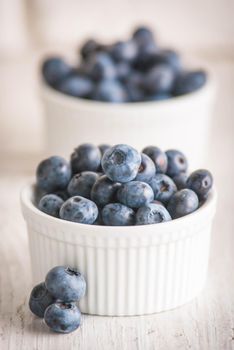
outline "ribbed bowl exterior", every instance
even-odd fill
[[[57,265],[69,265],[78,268],[85,276],[87,283],[87,292],[85,297],[79,305],[82,312],[90,314],[116,316],[140,315],[154,313],[174,308],[187,302],[196,296],[201,290],[205,283],[207,272],[211,226],[215,210],[216,196],[214,191],[207,202],[196,212],[186,217],[167,223],[155,225],[124,227],[109,227],[85,225],[68,222],[52,218],[38,211],[32,203],[32,187],[27,187],[22,192],[22,205],[23,213],[27,223],[31,257],[33,278],[35,283],[43,280],[49,269]]]

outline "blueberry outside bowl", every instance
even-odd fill
[[[81,300],[79,306],[83,313],[112,316],[124,316],[150,314],[171,309],[182,305],[196,297],[205,285],[209,256],[209,251],[211,228],[216,206],[216,191],[212,190],[206,202],[195,212],[182,218],[160,224],[140,226],[113,227],[78,224],[51,217],[38,210],[34,204],[34,191],[31,185],[23,188],[21,195],[22,211],[27,224],[30,249],[33,281],[37,283],[43,280],[48,270],[57,265],[69,265],[77,268],[85,276],[87,283],[87,292],[85,298]]]
[[[214,98],[214,83],[212,77],[208,73],[208,79],[204,87],[192,93],[162,101],[129,103],[116,104],[86,100],[68,96],[57,91],[41,82],[41,94],[45,111],[46,151],[47,155],[58,154],[68,157],[72,149],[81,143],[90,142],[97,145],[103,143],[111,144],[126,143],[140,150],[147,145],[158,144],[164,149],[173,148],[185,150],[187,157],[191,160],[190,169],[200,166],[207,165],[207,150],[209,142],[209,133],[211,125],[212,109]]]

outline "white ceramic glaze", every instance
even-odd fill
[[[45,112],[46,150],[47,155],[56,154],[68,157],[76,146],[85,142],[90,142],[97,145],[104,143],[112,144],[125,143],[131,145],[140,150],[148,145],[155,145],[163,149],[177,148],[185,152],[190,162],[190,168],[193,169],[206,164],[212,108],[214,97],[214,82],[209,78],[205,86],[199,90],[193,93],[163,101],[119,104],[115,104],[91,101],[70,97],[58,92],[42,83],[41,91]]]
[[[21,197],[22,211],[27,224],[31,257],[33,278],[35,283],[42,281],[49,269],[57,265],[69,265],[78,268],[85,276],[87,283],[87,294],[80,304],[81,311],[89,314],[118,316],[125,315],[139,315],[155,313],[177,307],[193,299],[202,289],[205,283],[209,256],[209,248],[211,227],[216,205],[216,194],[214,190],[204,205],[194,213],[179,219],[160,224],[140,226],[113,227],[78,224],[51,217],[38,210],[33,203],[33,186],[27,186],[22,190]]]

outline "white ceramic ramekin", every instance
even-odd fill
[[[97,226],[80,224],[65,221],[51,217],[38,210],[33,203],[33,186],[28,186],[22,190],[21,199],[23,214],[27,224],[30,247],[33,277],[35,283],[43,280],[49,269],[57,265],[69,265],[78,268],[85,276],[87,283],[87,294],[80,304],[81,311],[89,314],[118,316],[125,315],[140,315],[154,313],[174,308],[188,302],[200,292],[204,285],[206,278],[209,253],[210,232],[216,204],[216,195],[214,190],[204,205],[195,212],[185,217],[170,222],[153,225],[122,227]]]
[[[41,93],[45,111],[46,151],[48,155],[57,154],[67,157],[71,154],[73,148],[84,142],[91,142],[97,145],[103,143],[113,144],[124,143],[131,145],[139,150],[148,145],[160,145],[161,149],[176,148],[186,151],[187,158],[191,160],[190,165],[191,169],[207,164],[206,159],[207,144],[209,139],[209,134],[211,119],[211,114],[214,97],[214,83],[210,77],[205,86],[199,90],[193,93],[163,101],[151,102],[116,104],[97,102],[71,97],[58,92],[42,83],[41,88]]]

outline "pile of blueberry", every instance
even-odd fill
[[[157,43],[151,30],[146,27],[139,27],[133,33],[130,39],[126,41],[119,41],[113,44],[107,45],[100,44],[95,40],[91,39],[85,42],[80,51],[79,65],[72,66],[59,56],[47,58],[42,65],[42,75],[47,84],[59,91],[65,94],[76,97],[99,101],[117,103],[164,100],[172,97],[190,93],[202,87],[205,83],[207,78],[206,73],[202,70],[197,70],[189,71],[183,67],[179,54],[173,50],[160,48]]]
[[[188,164],[185,155],[177,150],[169,150],[165,152],[154,146],[148,146],[140,153],[129,145],[121,144],[113,146],[103,145],[98,147],[91,144],[82,144],[73,151],[70,162],[59,156],[53,156],[41,162],[38,166],[36,174],[37,179],[36,194],[38,208],[46,214],[66,220],[80,223],[111,226],[144,225],[164,222],[184,216],[197,210],[206,199],[212,187],[213,181],[212,175],[208,170],[200,169],[188,175]]]
[[[33,314],[41,318],[43,318],[48,327],[55,332],[64,333],[69,333],[77,329],[81,323],[81,314],[79,309],[76,304],[85,294],[86,290],[86,283],[84,277],[75,269],[69,267],[57,266],[49,271],[46,276],[45,281],[35,286],[31,293],[29,301],[29,307]]]

